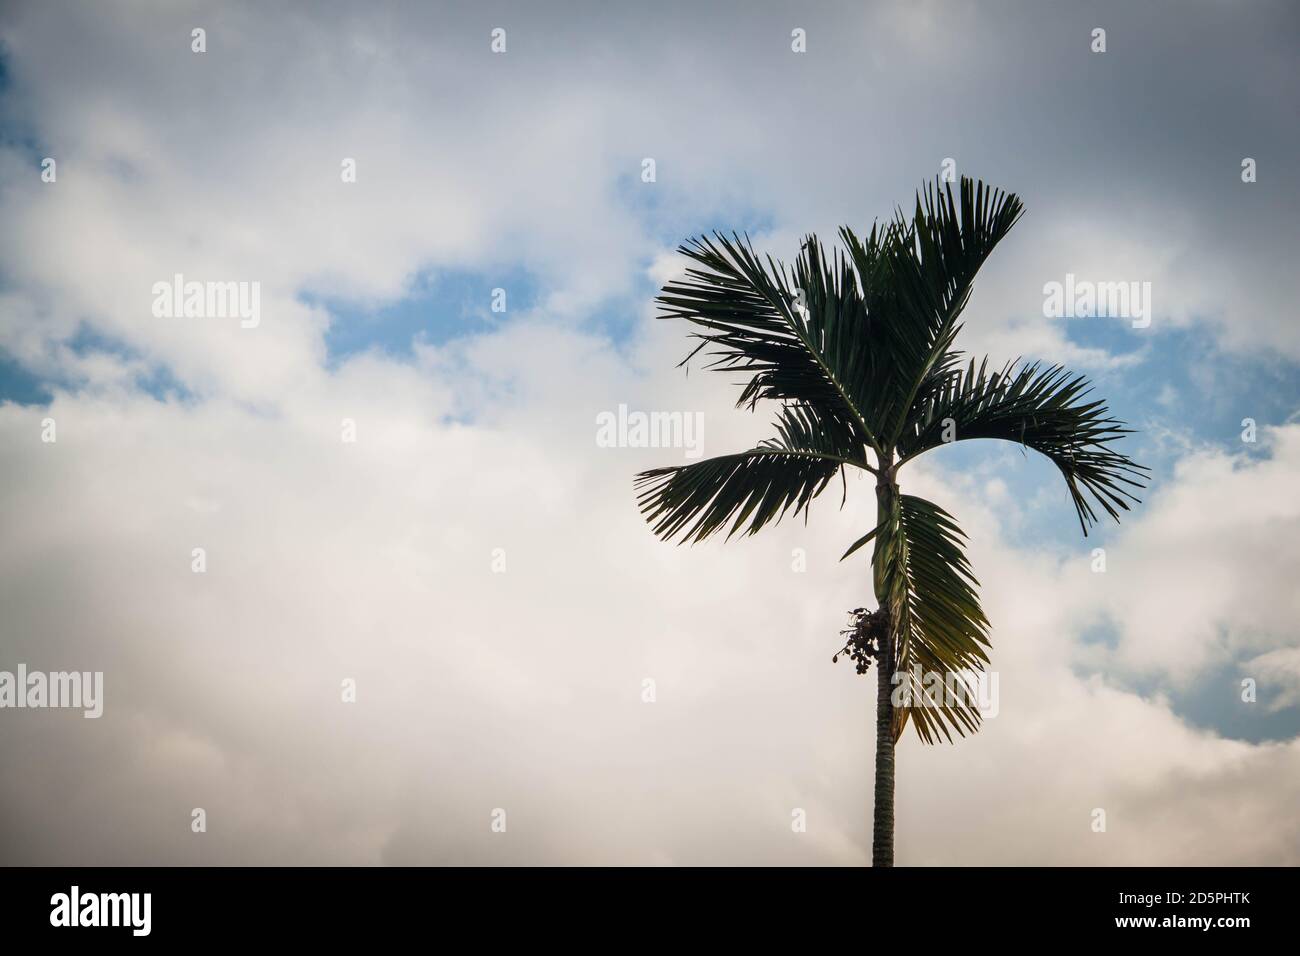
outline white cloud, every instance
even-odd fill
[[[867,597],[863,563],[833,561],[869,518],[870,486],[852,482],[849,508],[821,500],[808,527],[791,520],[753,540],[678,549],[652,539],[633,508],[631,474],[671,453],[598,448],[584,395],[639,394],[670,406],[706,410],[721,450],[755,417],[728,410],[725,383],[669,370],[641,380],[604,342],[517,327],[486,337],[460,368],[432,377],[369,356],[315,381],[276,417],[213,401],[184,409],[138,397],[59,396],[47,412],[59,422],[58,444],[39,443],[39,410],[6,406],[0,416],[7,475],[3,585],[13,659],[49,669],[76,667],[106,671],[106,713],[91,731],[55,712],[8,712],[25,742],[52,757],[0,785],[12,833],[6,858],[107,862],[540,860],[630,862],[864,862],[868,837],[871,684],[829,663],[842,613]],[[900,756],[900,859],[905,862],[1294,862],[1300,855],[1294,834],[1259,835],[1261,821],[1283,819],[1300,783],[1295,745],[1248,745],[1189,729],[1163,704],[1077,672],[1078,641],[1091,597],[1068,561],[1008,548],[975,486],[923,468],[905,476],[911,490],[944,501],[968,528],[994,631],[1002,710],[975,739],[929,751],[908,737]],[[1282,466],[1263,462],[1208,478],[1191,468],[1155,499],[1114,556],[1101,604],[1122,608],[1135,627],[1157,618],[1169,598],[1157,588],[1128,592],[1120,556],[1163,534],[1198,489],[1233,495]],[[525,355],[507,395],[481,399],[477,426],[438,424],[453,394],[510,355]],[[1222,543],[1227,518],[1193,546],[1180,538],[1182,566],[1194,567]],[[510,812],[510,837],[494,843],[487,816],[498,805]],[[1188,635],[1159,623],[1144,639],[1157,648]],[[336,425],[345,411],[358,421],[357,444],[341,443]],[[189,834],[189,809],[208,810],[210,834]],[[792,808],[809,810],[809,834],[790,833]],[[190,548],[207,548],[208,573],[190,572]],[[1108,834],[1089,830],[1092,808],[1108,809]],[[340,703],[342,678],[358,681],[358,704]],[[809,572],[791,572],[791,548],[807,548]],[[657,680],[657,703],[640,702],[642,678]],[[492,573],[491,550],[505,548],[507,573]],[[63,767],[78,767],[77,788],[59,785]],[[1197,799],[1176,799],[1189,780]]]
[[[1264,702],[1267,709],[1273,712],[1300,705],[1300,647],[1287,647],[1276,649],[1263,654],[1247,662],[1245,669],[1251,672],[1258,673],[1266,680],[1276,682],[1281,688],[1280,692],[1275,694]]]
[[[36,5],[10,12],[0,30],[8,51],[9,111],[61,165],[57,185],[40,183],[32,154],[0,148],[6,228],[0,247],[19,322],[3,324],[0,345],[50,371],[67,363],[51,345],[85,321],[138,347],[201,391],[275,401],[318,359],[326,317],[296,301],[307,289],[376,302],[402,295],[408,278],[423,268],[529,269],[541,280],[548,314],[580,320],[612,295],[630,292],[669,234],[758,212],[788,236],[886,215],[950,155],[963,173],[991,176],[1025,196],[1030,215],[990,264],[972,305],[970,346],[1005,358],[1038,353],[1076,364],[1107,365],[1104,352],[1072,346],[1041,313],[1041,284],[1068,271],[1153,282],[1157,325],[1209,320],[1228,346],[1300,356],[1293,271],[1284,267],[1285,203],[1264,203],[1238,177],[1233,159],[1213,188],[1137,138],[1125,180],[1078,145],[1077,128],[1060,144],[1051,136],[1062,104],[1026,92],[1019,77],[1042,64],[1081,97],[1086,68],[1060,73],[1066,22],[1018,16],[1014,29],[993,16],[935,15],[906,5],[825,10],[809,18],[810,52],[789,54],[787,15],[746,5],[747,17],[697,7],[646,23],[632,10],[602,21],[598,38],[531,9],[510,14],[511,52],[494,57],[477,18],[434,17],[412,5],[375,20],[342,5],[319,17],[233,4],[206,13],[209,53],[189,52],[190,11],[161,7],[144,22],[91,7],[65,10]],[[216,324],[165,323],[148,315],[151,283],[176,273],[262,281],[266,321],[253,337]],[[1143,36],[1143,63],[1109,59],[1121,80],[1185,58],[1143,14],[1117,11],[1116,30]],[[1165,116],[1182,155],[1206,147],[1202,117]],[[1236,21],[1215,36],[1225,55],[1258,39]],[[999,103],[995,112],[944,114],[955,87],[970,101]],[[1118,107],[1100,95],[1073,103],[1082,125]],[[1258,110],[1245,72],[1234,116]],[[1147,118],[1108,117],[1131,133],[1149,133]],[[640,159],[658,160],[659,182],[639,182]],[[340,182],[342,158],[358,160],[358,183]],[[1295,130],[1274,121],[1264,143]],[[1196,72],[1183,70],[1182,85],[1203,82]],[[1025,162],[1031,144],[1044,161]],[[640,41],[610,47],[618,35]],[[995,55],[1010,42],[1016,57]]]
[[[1213,664],[1239,660],[1259,650],[1299,639],[1295,623],[1300,617],[1300,598],[1292,585],[1300,560],[1300,507],[1293,490],[1300,470],[1300,427],[1290,425],[1264,431],[1265,453],[1231,455],[1205,448],[1180,459],[1171,482],[1156,493],[1137,518],[1109,547],[1105,606],[1121,633],[1116,662],[1129,669],[1158,672],[1186,682]],[[1089,591],[1080,573],[1080,593]]]

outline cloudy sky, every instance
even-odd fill
[[[957,171],[1020,193],[1028,212],[977,280],[961,345],[974,353],[1061,361],[1086,374],[1138,432],[1125,449],[1155,470],[1151,491],[1130,519],[1083,539],[1060,476],[1016,447],[957,445],[908,467],[903,488],[941,503],[964,523],[993,634],[999,710],[972,739],[927,749],[909,732],[899,750],[897,861],[901,864],[1300,864],[1300,378],[1297,10],[1290,3],[873,3],[505,4],[16,3],[0,13],[0,669],[103,671],[104,716],[90,721],[74,710],[0,710],[0,863],[292,863],[861,864],[869,861],[874,683],[830,661],[847,610],[871,600],[866,553],[836,560],[875,520],[867,481],[754,538],[679,548],[654,539],[634,507],[633,473],[685,460],[686,448],[600,447],[596,417],[619,408],[702,414],[704,455],[737,450],[769,434],[768,412],[734,411],[734,381],[676,365],[690,347],[683,328],[653,319],[655,290],[678,270],[677,242],[712,228],[747,230],[758,247],[788,258],[801,235],[888,216],[951,159]],[[1080,280],[1150,282],[1153,321],[1043,317],[1044,283]],[[260,321],[155,315],[154,283],[189,279],[260,283]]]

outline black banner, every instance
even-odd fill
[[[1279,933],[1289,922],[1282,909],[1293,895],[1293,870],[1249,868],[1139,869],[617,869],[35,868],[0,870],[6,941],[72,937],[80,944],[148,940],[170,942],[315,941],[326,942],[464,938],[485,940],[633,939],[742,941],[809,940],[861,929],[865,941],[879,933],[924,941],[926,934],[1048,932],[1069,939],[1111,938],[1183,944],[1194,936],[1230,945],[1257,932]]]

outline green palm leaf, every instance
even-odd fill
[[[823,421],[809,406],[785,406],[778,415],[778,437],[746,451],[681,466],[653,469],[639,474],[635,480],[640,510],[656,535],[666,540],[701,541],[729,526],[728,539],[743,527],[749,535],[784,516],[792,507],[796,514],[807,509],[811,502],[845,466],[866,467],[860,450],[844,445],[842,432]]]
[[[934,380],[918,400],[897,445],[902,462],[942,443],[948,431],[952,440],[991,438],[1017,442],[1047,456],[1063,474],[1085,535],[1097,518],[1094,503],[1118,521],[1119,513],[1138,501],[1133,491],[1144,487],[1148,470],[1109,446],[1132,431],[1110,415],[1104,401],[1086,399],[1092,389],[1084,375],[1073,375],[1057,365],[1007,363],[1000,371],[989,372],[987,357],[978,367],[973,359],[964,371],[954,371]]]
[[[881,497],[885,512],[879,530],[873,561],[877,595],[894,622],[896,638],[896,667],[902,690],[912,700],[895,708],[894,735],[897,740],[910,717],[924,743],[936,742],[940,734],[951,741],[953,731],[960,735],[977,730],[981,718],[966,676],[982,670],[987,661],[988,625],[975,589],[978,585],[963,549],[964,534],[950,514],[935,504],[915,496],[890,493]],[[925,700],[925,681],[936,674],[948,684],[950,698],[937,702]]]
[[[897,294],[900,338],[906,338],[905,395],[891,409],[891,425],[887,440],[892,445],[904,429],[915,397],[934,374],[943,374],[953,341],[960,329],[957,319],[968,301],[975,275],[996,246],[1008,233],[1023,213],[1023,204],[1017,196],[962,177],[958,197],[954,197],[951,185],[930,184],[917,196],[915,211],[909,223],[899,211],[888,251],[891,285]]]
[[[754,406],[760,398],[790,401],[816,408],[821,419],[857,446],[878,448],[868,383],[872,380],[874,351],[868,345],[869,324],[852,264],[837,252],[829,260],[815,237],[808,238],[793,271],[772,259],[760,260],[746,240],[714,233],[712,239],[703,237],[689,241],[678,249],[700,267],[687,269],[687,279],[666,285],[658,298],[662,318],[682,318],[707,330],[693,335],[701,342],[686,360],[707,347],[711,369],[727,372],[740,371],[750,376],[736,404]]]

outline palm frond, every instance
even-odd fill
[[[748,375],[736,405],[753,407],[759,399],[775,399],[815,407],[823,421],[861,446],[879,449],[866,383],[870,380],[872,366],[865,309],[852,266],[838,251],[828,258],[816,237],[809,236],[792,271],[770,257],[761,260],[747,240],[715,233],[712,238],[700,237],[680,246],[679,251],[700,266],[687,269],[685,280],[668,283],[657,298],[663,318],[682,318],[706,330],[692,336],[701,341],[685,361],[707,347],[711,369]]]
[[[1019,197],[963,176],[956,198],[950,184],[929,183],[917,196],[915,210],[909,222],[899,211],[886,258],[898,300],[897,324],[905,372],[905,393],[890,409],[891,419],[886,441],[892,445],[906,426],[908,410],[927,381],[941,369],[960,327],[958,318],[969,298],[974,278],[988,256],[1023,214],[1023,205]]]
[[[1132,431],[1110,415],[1104,400],[1087,400],[1092,388],[1085,376],[1072,374],[1059,365],[1009,363],[999,371],[989,371],[987,357],[977,366],[973,358],[964,371],[954,371],[936,380],[916,401],[898,445],[900,463],[944,442],[945,432],[951,430],[951,440],[990,438],[1013,441],[1046,455],[1062,473],[1085,535],[1097,519],[1096,504],[1114,519],[1139,500],[1133,492],[1144,487],[1149,470],[1109,446]]]
[[[935,743],[941,735],[951,742],[953,732],[963,736],[978,729],[981,717],[965,675],[981,671],[988,660],[985,648],[989,646],[988,624],[976,592],[977,583],[963,548],[964,534],[949,513],[923,498],[895,493],[882,498],[884,509],[873,559],[877,596],[890,613],[896,638],[895,667],[908,701],[895,708],[894,735],[897,741],[910,718],[923,742]],[[926,699],[925,687],[931,675],[941,675],[950,695],[936,702]]]
[[[901,241],[899,234],[909,227],[901,223],[874,224],[866,236],[861,238],[848,226],[840,227],[839,234],[853,268],[866,314],[865,331],[869,352],[869,373],[861,384],[863,400],[871,410],[880,438],[886,441],[888,428],[897,417],[897,410],[907,402],[915,372],[925,362],[928,339],[924,331],[903,317],[897,284],[893,281],[891,259]]]
[[[728,539],[743,528],[752,535],[770,522],[779,521],[792,507],[795,514],[804,511],[844,466],[867,467],[860,450],[844,446],[842,433],[826,425],[811,406],[784,406],[778,414],[778,435],[755,448],[686,465],[653,469],[639,474],[635,480],[639,508],[655,534],[665,540],[700,541],[728,527]]]

